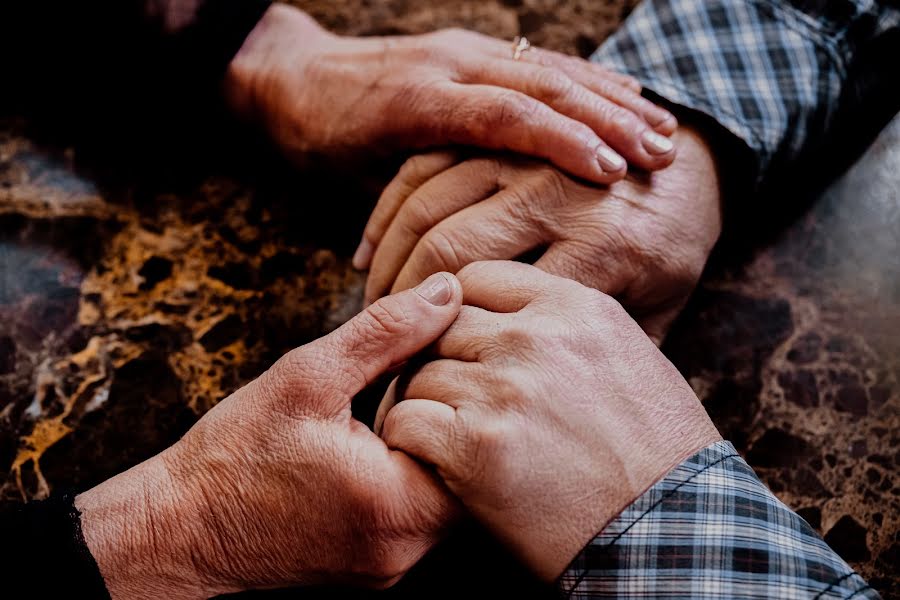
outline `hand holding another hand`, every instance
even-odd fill
[[[77,497],[85,540],[114,598],[199,598],[248,589],[299,585],[338,584],[385,587],[397,580],[437,542],[458,514],[457,503],[431,473],[403,453],[390,450],[383,441],[351,416],[351,398],[387,368],[402,362],[436,339],[457,316],[462,296],[457,280],[452,275],[437,275],[417,289],[378,302],[333,333],[287,354],[264,374],[214,407],[174,447]]]
[[[388,411],[380,432],[390,447],[404,451],[430,465],[473,514],[513,550],[536,574],[549,581],[555,579],[574,557],[620,511],[684,459],[721,438],[691,388],[616,301],[599,292],[520,263],[490,262],[468,265],[459,274],[465,304],[457,320],[433,346],[434,359],[402,378],[395,388],[399,402]],[[382,418],[391,403],[379,411]]]
[[[658,344],[697,284],[709,254],[721,233],[720,191],[715,159],[703,137],[689,127],[682,127],[675,136],[680,152],[673,166],[643,178],[631,178],[608,187],[597,187],[572,179],[547,164],[520,158],[490,156],[462,161],[457,153],[441,152],[411,158],[383,193],[367,225],[354,263],[357,268],[370,268],[365,297],[369,302],[389,292],[409,288],[436,271],[456,272],[474,261],[515,259],[526,253],[537,253],[535,265],[548,272],[572,279],[617,298]]]

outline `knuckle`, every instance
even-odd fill
[[[568,202],[569,198],[569,194],[567,188],[569,180],[557,169],[551,166],[542,164],[536,168],[533,175],[529,180],[535,194],[541,202],[556,207]]]
[[[421,191],[417,191],[409,198],[398,216],[401,221],[407,224],[407,229],[416,236],[420,236],[440,221],[434,209],[437,204],[431,194]]]
[[[541,68],[538,72],[535,78],[535,82],[542,96],[551,102],[572,96],[576,86],[575,82],[570,78],[560,71],[548,68]]]
[[[466,463],[467,467],[458,474],[457,483],[461,488],[482,488],[487,481],[493,487],[507,479],[506,467],[513,459],[517,435],[514,415],[505,415],[504,418],[479,419],[479,423],[472,426],[466,434],[468,455]],[[503,493],[502,485],[497,491]]]
[[[607,115],[607,121],[612,128],[631,133],[638,133],[645,128],[640,120],[630,111],[619,106],[610,103]]]
[[[533,395],[534,389],[532,382],[533,371],[523,365],[506,365],[500,372],[495,382],[496,395],[506,406],[528,405],[527,399]],[[533,336],[532,340],[537,339]]]
[[[495,104],[486,104],[485,109],[485,116],[483,120],[490,126],[502,129],[525,123],[531,122],[537,110],[536,102],[513,92],[504,92],[497,100]]]
[[[410,158],[402,165],[398,174],[398,177],[405,181],[408,180],[418,180],[426,170],[429,162],[429,155],[423,155],[419,154]]]
[[[543,333],[538,329],[531,327],[517,320],[506,326],[499,331],[497,335],[497,346],[502,349],[507,353],[511,352],[519,355],[531,352],[537,349]]]
[[[334,353],[329,350],[329,345],[323,340],[291,351],[280,358],[262,375],[252,384],[258,386],[258,397],[283,414],[294,416],[305,411],[310,407],[317,406],[316,401],[332,391],[335,381],[335,371],[338,366]]]
[[[458,271],[465,263],[459,244],[447,233],[438,229],[434,229],[426,234],[419,243],[422,252],[429,258],[428,263],[432,268],[454,272]]]
[[[633,221],[627,226],[623,226],[623,243],[627,253],[637,268],[670,282],[677,284],[693,284],[700,278],[706,261],[706,251],[685,239],[677,229],[656,220]]]
[[[413,318],[407,306],[395,296],[388,296],[380,299],[369,307],[358,321],[358,331],[362,337],[378,337],[403,335],[413,328]]]
[[[289,352],[276,361],[267,371],[261,382],[266,392],[274,396],[279,396],[283,390],[295,388],[295,384],[302,386],[306,380],[306,376],[316,370],[316,360],[310,360],[308,354],[302,349],[296,349]]]
[[[489,275],[492,268],[492,261],[477,261],[465,265],[456,275],[464,290],[470,284],[474,282],[486,279]]]
[[[459,166],[459,173],[464,176],[466,181],[474,182],[485,182],[490,184],[496,189],[499,185],[500,176],[506,163],[497,156],[490,156],[486,157],[478,158],[468,160]]]

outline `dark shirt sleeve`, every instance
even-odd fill
[[[88,0],[81,2],[66,0],[30,0],[0,2],[0,104],[16,112],[66,113],[77,118],[86,113],[117,115],[123,105],[144,103],[140,110],[156,110],[185,104],[198,97],[216,94],[228,64],[269,6],[270,0]]]
[[[74,494],[58,493],[47,500],[29,503],[0,514],[0,563],[5,574],[4,591],[12,598],[60,598],[75,597],[90,600],[109,600],[104,581],[95,561],[86,546],[80,526],[80,515],[74,505]]]
[[[749,149],[748,175],[760,183],[801,163],[816,164],[819,177],[829,172],[828,165],[840,166],[856,156],[900,107],[900,86],[896,86],[896,57],[900,55],[900,6],[892,0],[645,0],[592,58],[640,79],[647,89],[671,103],[707,115]]]
[[[683,462],[622,512],[579,555],[559,580],[561,591],[568,598],[745,598],[876,599],[881,597],[830,548],[805,521],[776,498],[728,442],[718,442]]]

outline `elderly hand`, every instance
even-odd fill
[[[676,151],[668,137],[677,128],[673,115],[640,96],[640,87],[633,78],[618,75],[583,60],[533,48],[515,62],[510,44],[471,32],[451,30],[418,36],[369,38],[338,37],[323,30],[309,16],[290,6],[275,5],[267,12],[230,66],[225,94],[238,112],[260,121],[289,155],[300,157],[309,154],[335,155],[362,149],[380,151],[460,144],[507,150],[545,158],[577,176],[603,183],[623,178],[627,161],[649,171],[671,164]]]
[[[437,542],[458,511],[456,502],[432,474],[403,453],[389,450],[382,440],[351,416],[350,399],[389,367],[401,363],[437,338],[457,316],[462,296],[457,279],[439,273],[417,289],[381,300],[332,334],[289,353],[263,375],[216,406],[193,427],[181,441],[163,453],[77,497],[76,505],[82,513],[83,535],[114,598],[199,598],[252,588],[335,583],[383,587],[396,580]]]
[[[538,575],[548,581],[555,579],[572,559],[619,512],[684,459],[721,438],[691,388],[616,301],[601,293],[518,262],[489,262],[470,265],[459,273],[465,303],[457,320],[434,345],[435,360],[418,369],[396,387],[401,402],[388,411],[381,434],[390,447],[405,451],[432,466],[473,515],[497,535]]]
[[[436,271],[456,272],[465,265],[479,260],[514,259],[533,250],[542,250],[535,265],[551,273],[571,278],[619,299],[658,344],[693,290],[721,230],[720,194],[715,162],[707,144],[691,129],[683,127],[676,135],[680,154],[672,166],[645,179],[630,179],[602,189],[573,180],[545,164],[512,158],[479,158],[460,163],[452,152],[413,157],[384,192],[369,221],[353,264],[360,268],[371,267],[366,292],[368,302],[392,290],[406,289]]]

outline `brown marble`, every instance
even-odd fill
[[[89,486],[167,447],[218,400],[256,375],[284,351],[329,331],[359,309],[363,276],[349,268],[349,254],[378,188],[354,181],[359,177],[295,174],[261,160],[239,170],[226,163],[180,168],[180,177],[148,178],[117,171],[114,149],[87,157],[79,144],[65,139],[50,142],[30,123],[12,117],[0,122],[0,466],[0,507],[46,496],[53,488]],[[900,213],[900,121],[895,121],[859,164],[797,218],[751,247],[719,249],[697,294],[664,348],[695,388],[720,427],[779,496],[798,511],[886,597],[900,597]],[[464,26],[507,38],[523,33],[544,46],[587,55],[615,26],[634,2],[581,0],[435,0],[421,1],[308,0],[297,3],[336,30],[360,34],[418,32],[444,26]],[[776,208],[793,200],[786,198],[765,205]],[[246,175],[262,169],[266,178]]]

